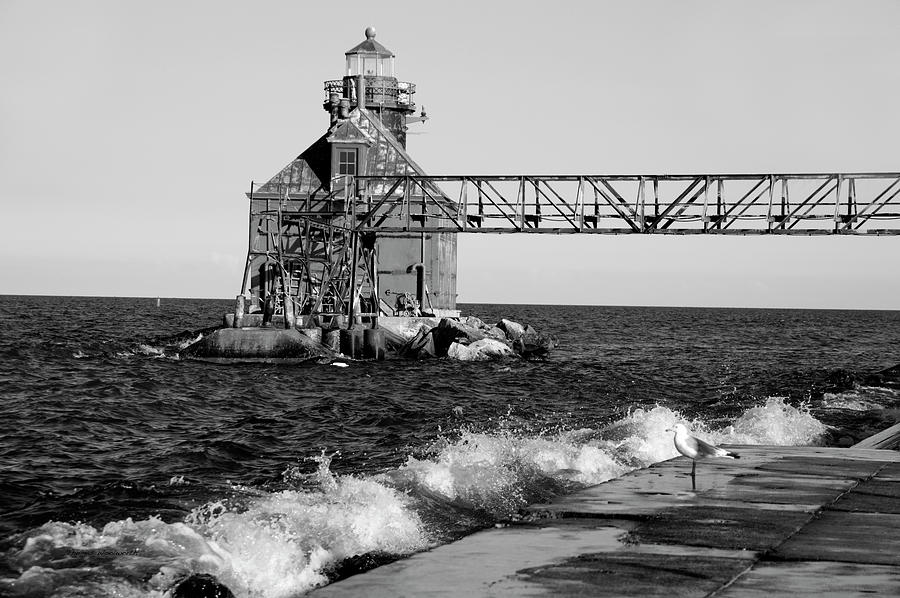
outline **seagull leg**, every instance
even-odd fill
[[[691,473],[692,483],[692,490],[696,491],[695,471],[696,467],[696,461],[692,459],[692,469]]]

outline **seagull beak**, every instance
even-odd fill
[[[671,432],[675,431],[671,428],[668,428],[664,430],[667,432]]]

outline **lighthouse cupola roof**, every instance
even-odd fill
[[[346,76],[356,76],[362,74],[370,76],[376,76],[393,77],[394,53],[375,40],[376,33],[375,28],[370,26],[365,31],[366,39],[345,53],[346,59]]]

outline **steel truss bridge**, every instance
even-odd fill
[[[560,176],[351,176],[338,194],[348,200],[342,207],[355,214],[355,232],[410,232],[600,234],[786,234],[793,235],[839,234],[900,235],[900,173],[838,173],[830,174],[586,175]]]
[[[354,315],[354,296],[371,297],[370,307],[355,314],[375,316],[389,311],[378,291],[377,240],[380,234],[477,233],[587,234],[830,235],[900,235],[900,173],[834,173],[830,174],[768,174],[505,176],[340,176],[331,181],[330,188],[306,194],[289,182],[269,184],[265,192],[251,192],[250,243],[242,293],[247,293],[252,267],[261,259],[278,264],[278,313],[288,304],[301,313]]]

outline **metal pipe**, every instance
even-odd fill
[[[351,261],[350,284],[349,303],[347,309],[347,329],[353,328],[355,314],[356,282],[358,262],[358,233],[352,233],[350,241],[352,254]]]
[[[253,197],[255,182],[251,181],[249,197],[249,220],[250,224],[249,228],[248,249],[243,282],[242,283],[241,295],[246,295],[251,276],[251,272],[252,256],[254,237],[257,227],[253,219]]]
[[[364,110],[366,107],[366,98],[365,93],[366,88],[365,77],[363,74],[359,74],[357,80],[357,105],[360,110]]]
[[[415,268],[417,277],[416,284],[416,297],[419,302],[420,308],[424,305],[425,293],[424,289],[425,287],[425,264],[420,262],[410,266],[407,271],[410,272]]]

